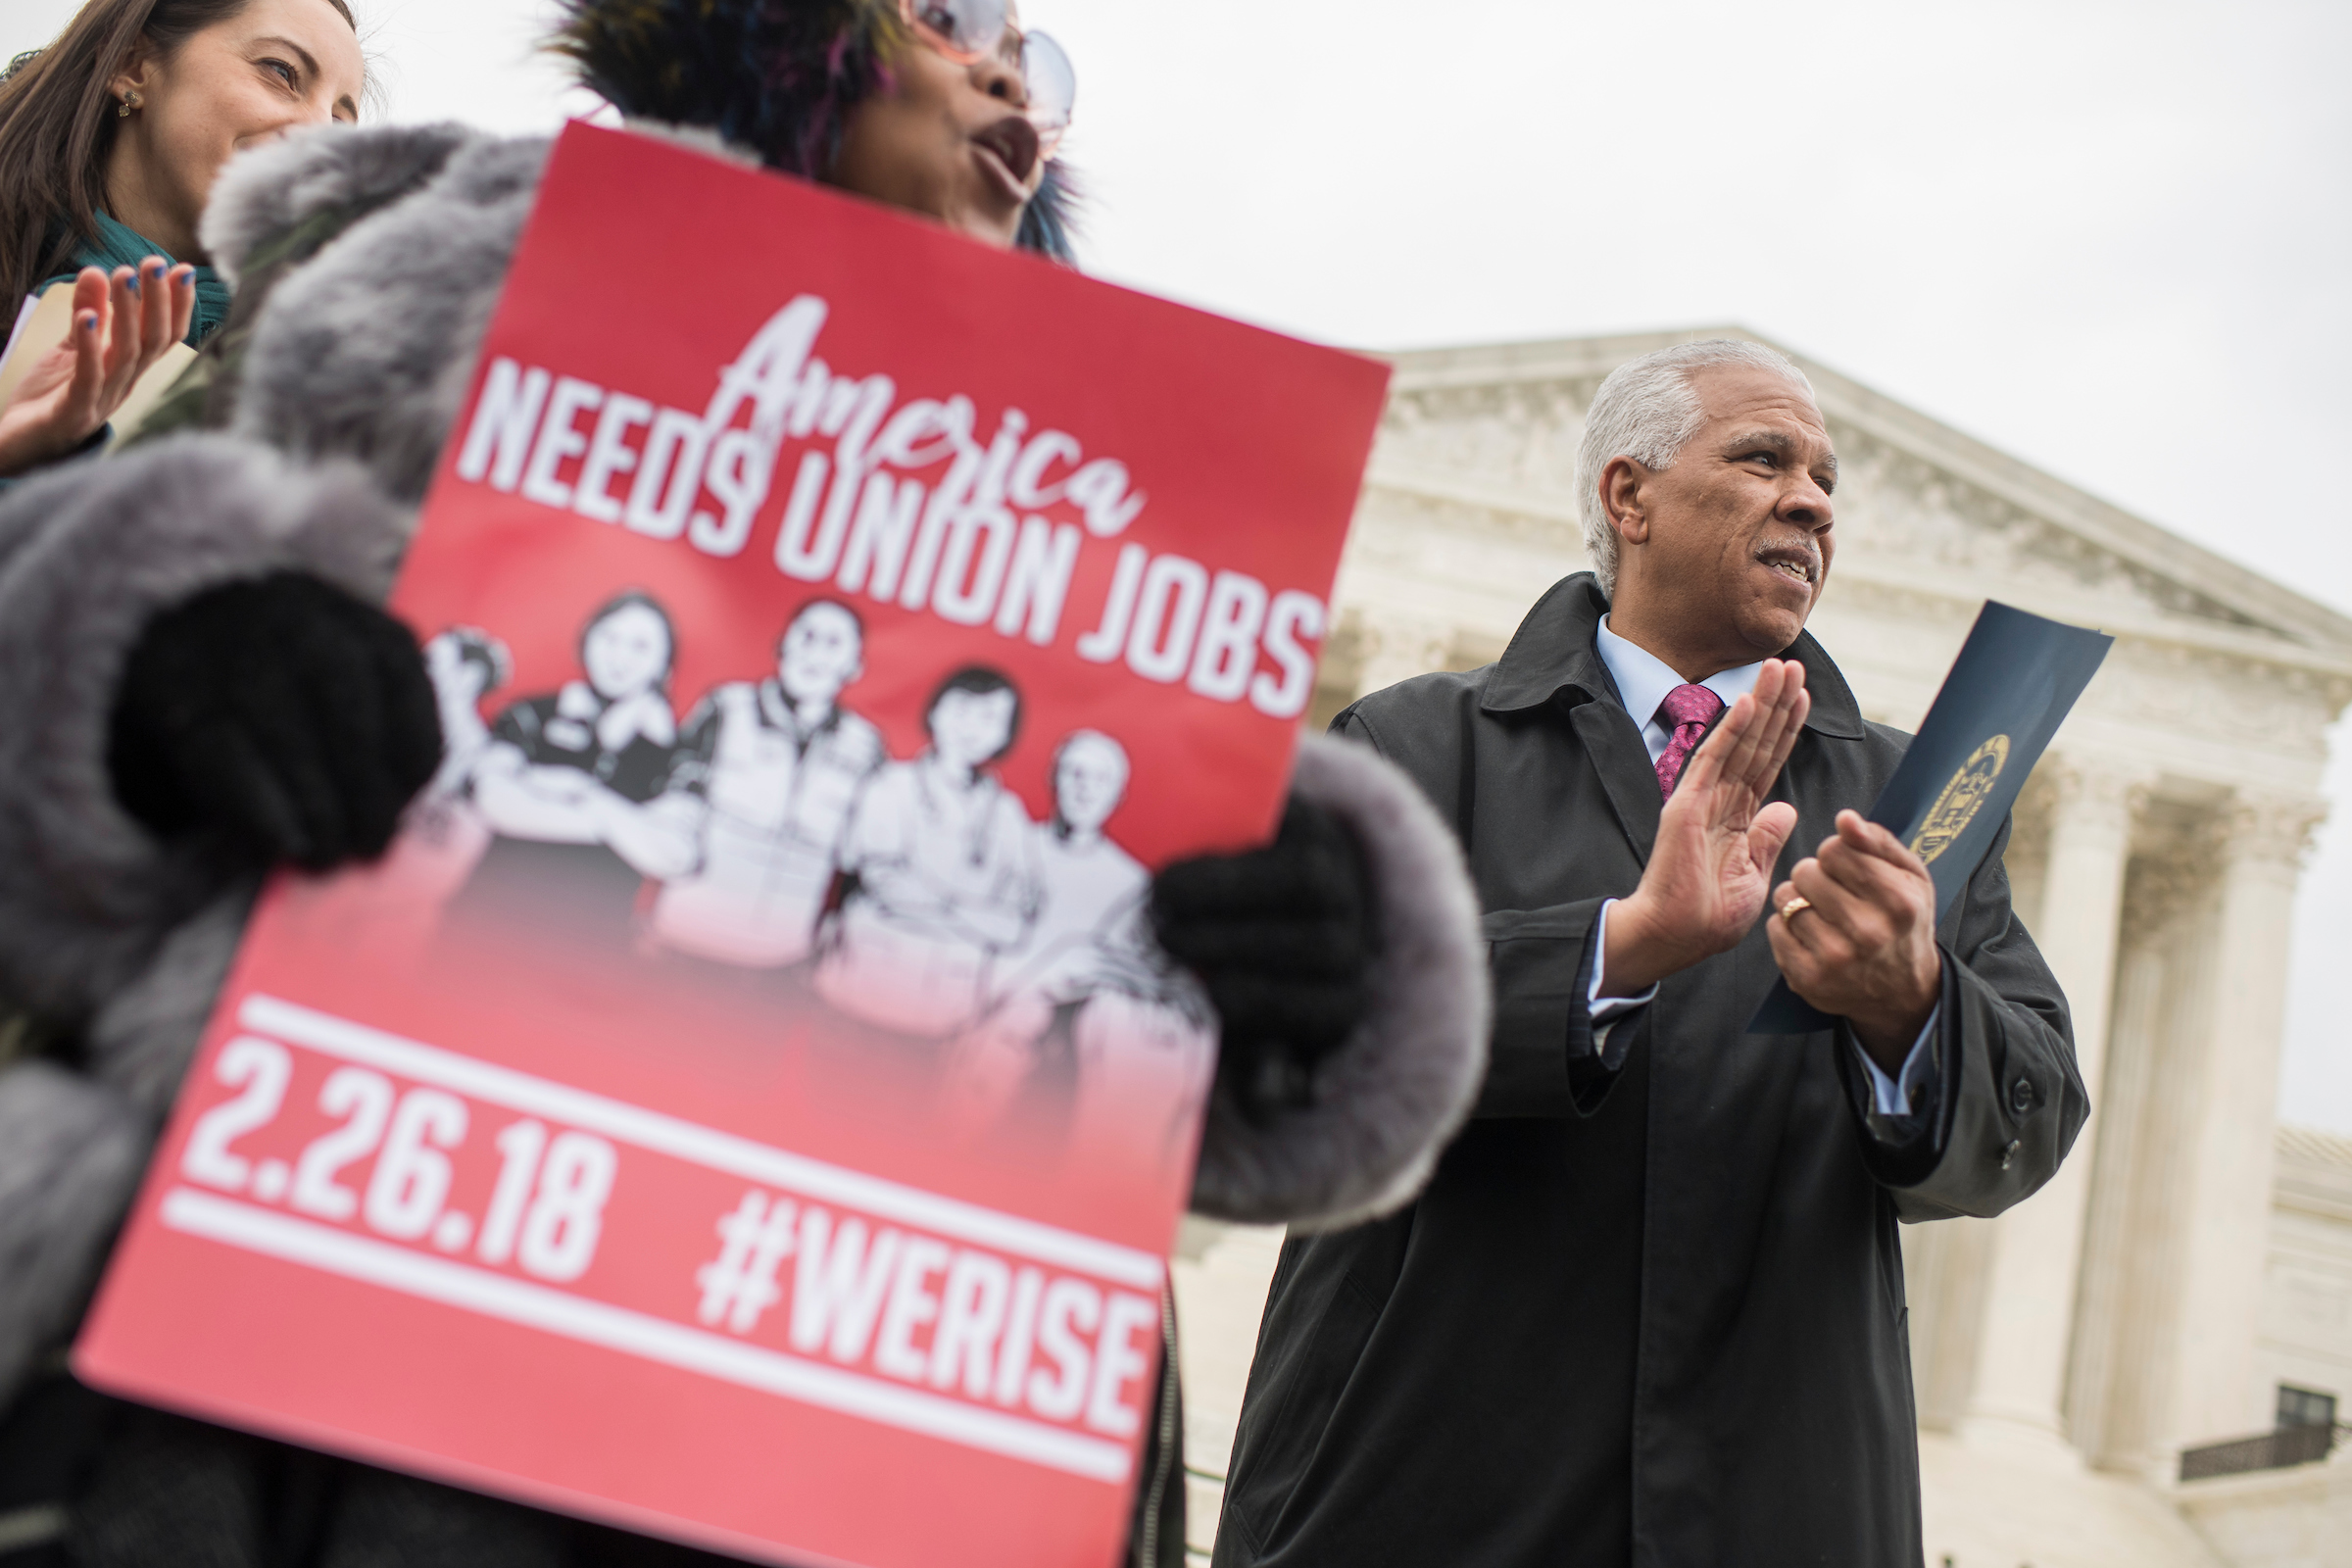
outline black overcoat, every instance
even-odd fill
[[[1761,922],[1739,947],[1681,973],[1595,1056],[1583,1000],[1600,905],[1635,889],[1660,821],[1661,798],[1642,740],[1593,645],[1605,601],[1589,573],[1550,589],[1495,665],[1416,678],[1359,701],[1333,726],[1405,768],[1458,831],[1484,904],[1496,1004],[1492,1064],[1478,1111],[1416,1204],[1388,1220],[1285,1246],[1249,1385],[1215,1561],[1239,1565],[1443,1564],[1457,1568],[1795,1564],[1894,1568],[1922,1562],[1916,1443],[1897,1221],[1999,1213],[2049,1180],[2088,1112],[2060,991],[2011,908],[2001,834],[1937,932],[1945,960],[1933,1083],[1909,1118],[1879,1116],[1846,1033],[1749,1037],[1744,1026],[1778,975]],[[1899,760],[1908,737],[1864,719],[1836,666],[1808,634],[1788,653],[1806,665],[1812,714],[1774,792],[1801,813],[1775,882],[1832,832],[1838,808],[1867,807]]]

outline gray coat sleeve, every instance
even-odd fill
[[[0,1411],[5,1411],[31,1367],[65,1343],[81,1313],[233,956],[249,911],[253,888],[248,883],[233,888],[172,933],[139,978],[113,996],[83,1030],[83,1073],[38,1058],[0,1067]]]
[[[0,502],[0,722],[11,743],[0,751],[0,995],[13,1004],[71,1020],[82,1018],[144,968],[166,934],[224,889],[224,872],[197,846],[160,842],[118,807],[106,760],[113,697],[129,651],[154,612],[214,585],[281,568],[308,569],[367,597],[382,597],[411,520],[347,466],[296,466],[258,444],[210,435],[172,438],[116,459],[71,465],[13,487]]]
[[[1338,1229],[1390,1212],[1414,1197],[1433,1171],[1438,1154],[1468,1114],[1487,1071],[1489,994],[1475,895],[1455,840],[1409,778],[1365,748],[1311,735],[1302,741],[1293,787],[1299,796],[1338,814],[1353,831],[1372,871],[1380,954],[1366,1021],[1318,1071],[1312,1103],[1254,1120],[1219,1096],[1211,1097],[1192,1201],[1194,1210],[1216,1217],[1312,1230]]]
[[[62,1343],[76,1321],[146,1161],[152,1136],[122,1095],[97,1082],[38,1059],[0,1069],[0,1412],[39,1358]]]
[[[2011,831],[2007,823],[1937,930],[1944,972],[1935,1037],[1936,1077],[1912,1118],[1881,1118],[1849,1034],[1841,1025],[1837,1059],[1860,1128],[1863,1155],[1874,1176],[1892,1189],[1904,1220],[1995,1215],[2033,1195],[2054,1175],[2088,1116],[2087,1093],[2078,1070],[2065,996],[2013,910],[2003,858]]]
[[[233,163],[213,210],[244,201],[278,177],[278,162],[307,171],[321,187],[401,176],[416,181],[416,191],[361,220],[273,288],[247,352],[232,430],[305,459],[340,458],[363,464],[383,493],[409,504],[420,503],[461,406],[552,145],[545,139],[469,138],[451,145],[397,126],[358,132],[321,132],[290,145],[275,161],[258,156]]]
[[[78,1318],[240,938],[253,886],[195,846],[157,841],[116,805],[106,756],[114,694],[128,653],[154,612],[219,584],[285,568],[309,570],[371,600],[385,594],[412,526],[410,512],[346,456],[377,460],[404,474],[426,471],[447,422],[389,454],[292,440],[359,404],[383,412],[389,378],[404,369],[437,389],[470,369],[470,341],[455,366],[366,364],[301,333],[301,310],[285,331],[265,330],[267,354],[246,382],[261,393],[247,440],[213,434],[167,438],[110,460],[64,465],[0,493],[0,720],[12,743],[0,752],[0,1003],[61,1020],[80,1037],[80,1072],[41,1059],[0,1065],[0,1408],[37,1359],[60,1346]],[[500,212],[484,228],[501,264],[472,298],[452,298],[445,270],[413,266],[404,286],[432,292],[455,332],[485,318],[545,144],[491,144],[451,126],[292,136],[238,160],[218,186],[204,225],[215,258],[231,272],[303,222],[413,195],[468,146],[500,167],[463,189]],[[344,317],[373,327],[379,349],[400,336],[394,300]],[[309,302],[319,311],[368,307],[347,287]],[[279,445],[308,445],[308,463],[281,456]]]

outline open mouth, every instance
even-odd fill
[[[982,162],[995,164],[1009,178],[1010,192],[1016,199],[1025,200],[1028,194],[1028,183],[1041,157],[1041,142],[1035,127],[1021,116],[1008,116],[971,135],[971,140],[987,157]]]
[[[1809,551],[1794,546],[1772,546],[1758,553],[1756,560],[1761,564],[1783,574],[1794,582],[1809,588],[1818,582],[1820,575],[1820,559]]]

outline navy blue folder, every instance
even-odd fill
[[[1891,830],[1926,860],[1935,883],[1938,920],[1948,911],[1984,857],[2043,751],[2106,657],[2113,638],[1987,601],[1901,762],[1866,815]],[[1783,980],[1772,990],[1749,1026],[1749,1034],[1797,1034],[1829,1028],[1837,1021],[1799,999]]]

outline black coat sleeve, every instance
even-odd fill
[[[2003,858],[2011,833],[2007,822],[1938,931],[1943,975],[1934,1046],[1937,1054],[1936,1081],[1910,1119],[1880,1118],[1849,1033],[1841,1026],[1838,1062],[1858,1122],[1864,1156],[1874,1176],[1893,1190],[1904,1220],[1996,1215],[2039,1190],[2057,1170],[2088,1115],[2087,1096],[2077,1066],[2067,1004],[2055,979],[2014,912]]]
[[[1604,1065],[1593,1035],[1587,1004],[1600,910],[1606,900],[1593,899],[1533,910],[1492,910],[1483,917],[1483,932],[1488,944],[1494,1011],[1489,1072],[1474,1114],[1482,1116],[1556,1116],[1593,1110],[1605,1095],[1624,1056],[1621,1046]]]
[[[1612,1032],[1605,1054],[1594,1039],[1586,1000],[1592,977],[1599,914],[1607,899],[1593,898],[1541,908],[1486,911],[1481,928],[1488,947],[1494,1012],[1488,1072],[1473,1114],[1482,1117],[1555,1117],[1592,1113],[1606,1096],[1641,1019],[1637,1015]],[[1428,766],[1415,766],[1415,757],[1393,757],[1360,711],[1350,708],[1332,726],[1332,734],[1368,747],[1401,765],[1430,794],[1443,814],[1458,820]]]

